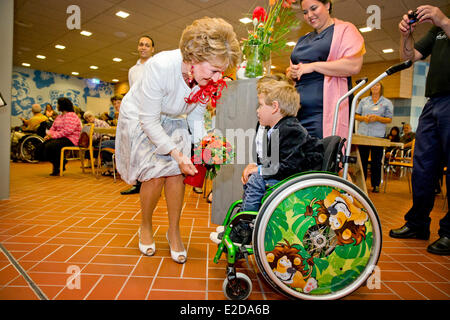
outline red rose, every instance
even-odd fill
[[[257,18],[256,19],[261,22],[261,21],[265,22],[267,18],[267,15],[265,9],[262,7],[256,7],[253,12],[253,19]]]

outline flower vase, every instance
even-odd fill
[[[263,60],[263,70],[265,71],[264,74],[266,76],[270,76],[271,74],[271,55],[269,52],[267,59],[265,60]]]
[[[252,78],[261,77],[263,74],[263,63],[261,51],[259,45],[248,45],[246,52],[247,62],[245,70],[245,76],[248,78]]]

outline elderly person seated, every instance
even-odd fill
[[[41,113],[42,110],[40,105],[38,104],[33,104],[31,109],[32,109],[33,116],[29,119],[28,120],[22,117],[20,117],[24,125],[20,128],[24,131],[29,131],[36,132],[39,126],[43,121],[47,121],[48,119],[46,116]]]
[[[96,118],[93,112],[91,111],[86,111],[83,116],[88,125],[89,124],[93,124],[95,126],[93,127],[102,128],[110,128],[110,125],[104,121]],[[103,134],[94,132],[93,137],[93,147],[97,147]],[[103,140],[109,140],[110,138],[109,136],[105,135],[103,135]]]
[[[412,132],[412,128],[410,124],[408,123],[407,123],[403,125],[403,133],[400,138],[400,142],[404,144],[405,149],[410,149],[412,146],[412,142],[415,138],[415,134],[416,133]]]

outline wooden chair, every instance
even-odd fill
[[[101,152],[108,152],[112,154],[113,173],[114,181],[115,183],[116,181],[116,174],[115,155],[115,149],[111,148],[103,148],[99,147],[98,164],[98,170],[97,168],[98,174],[101,170],[101,162],[102,164],[101,156]]]
[[[387,165],[388,168],[393,168],[397,167],[400,168],[404,168],[407,170],[408,176],[408,184],[410,194],[411,192],[411,173],[413,166],[413,156],[414,152],[415,140],[413,140],[409,156],[408,154],[404,157],[392,157],[389,161]],[[388,177],[389,170],[385,170],[384,175],[384,192],[386,192]]]
[[[89,151],[92,172],[95,176],[94,155],[93,138],[94,128],[94,124],[88,124],[83,127],[82,131],[87,133],[89,137],[89,143],[88,147],[71,146],[62,148],[61,150],[60,171],[60,176],[64,175],[63,174],[63,168],[65,156],[65,151],[78,151],[80,160],[81,161],[82,171],[84,174],[84,167],[85,151]]]

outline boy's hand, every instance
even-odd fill
[[[247,183],[250,175],[254,173],[258,172],[258,167],[256,163],[252,163],[248,165],[247,166],[243,171],[241,179],[241,181],[244,185],[245,184]]]

